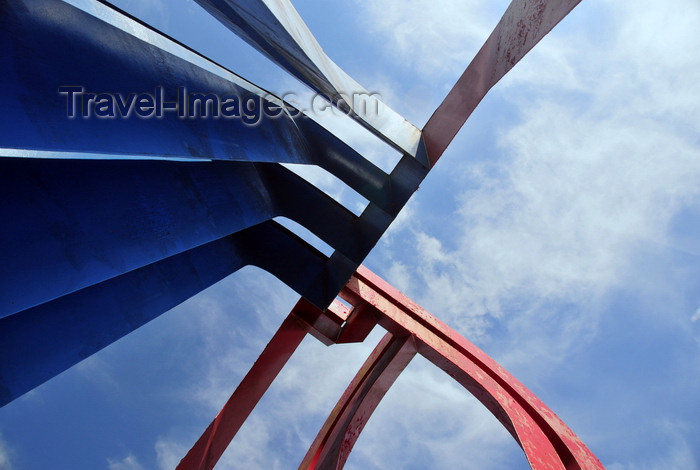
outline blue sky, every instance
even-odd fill
[[[656,2],[585,0],[490,92],[370,256],[364,263],[491,355],[549,405],[611,470],[700,468],[700,221],[700,34],[700,4],[695,0]],[[129,470],[173,468],[220,408],[298,298],[274,277],[253,268],[246,268],[0,410],[0,469],[82,469]],[[344,2],[293,2],[329,56],[354,78],[419,127],[423,125],[491,31],[509,2],[470,0],[359,0]],[[428,362],[417,357],[389,392],[358,441],[346,469],[427,468],[507,469],[528,467],[518,446],[484,408]],[[305,341],[228,450],[218,468],[275,469],[295,468],[336,400],[382,333],[376,330],[366,344],[326,347],[312,338]],[[302,86],[237,39],[190,0],[124,0],[115,3],[272,92],[306,95]],[[389,166],[396,156],[357,126],[324,118],[323,123],[381,165]],[[305,176],[351,207],[361,202],[323,173],[306,171]]]

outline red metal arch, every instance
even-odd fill
[[[299,301],[219,414],[179,464],[178,470],[212,469],[240,427],[306,334],[310,333],[326,344],[362,342],[377,323],[388,332],[367,359],[334,408],[301,463],[299,469],[339,469],[343,467],[360,433],[386,392],[415,355],[420,354],[454,378],[488,408],[519,443],[533,469],[604,469],[602,465],[580,439],[537,397],[481,350],[367,269],[361,266],[339,294],[351,307],[336,300],[324,313],[303,299]]]

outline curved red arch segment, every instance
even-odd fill
[[[380,325],[388,331],[354,378],[332,411],[307,453],[299,468],[306,470],[341,469],[345,463],[360,433],[385,394],[417,352],[451,376],[485,405],[519,443],[533,469],[604,469],[602,465],[589,449],[553,412],[522,384],[480,349],[361,265],[339,294],[351,307],[335,301],[324,313],[302,298],[297,304],[217,417],[178,466],[180,470],[209,470],[214,466],[240,427],[307,332],[327,344],[362,341],[374,325]]]
[[[521,383],[481,350],[362,265],[342,291],[341,296],[352,302],[360,299],[374,310],[364,309],[378,318],[378,323],[394,335],[411,335],[414,339],[418,352],[453,377],[487,407],[511,433],[523,449],[532,469],[603,469],[602,464],[576,435],[568,428],[564,422]]]
[[[416,348],[411,336],[397,337],[387,333],[365,362],[329,416],[307,453],[299,469],[331,469],[342,468],[363,428],[387,391],[416,354]]]

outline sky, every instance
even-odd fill
[[[585,0],[490,92],[364,263],[489,354],[554,410],[610,470],[700,469],[700,60],[699,0],[657,1]],[[213,418],[299,297],[274,277],[256,268],[243,269],[0,410],[0,470],[55,469],[152,470],[173,469]],[[320,2],[296,0],[294,4],[328,55],[355,79],[420,128],[424,124],[488,36],[509,3],[502,0],[361,0]],[[485,408],[448,377],[418,355],[399,378],[369,422],[348,460],[347,469],[529,469],[521,449]],[[383,333],[377,328],[364,344],[327,347],[308,337],[241,430],[217,468],[295,469],[337,399]],[[230,33],[190,0],[123,0],[114,3],[272,92],[305,95],[304,87]],[[390,167],[397,155],[357,126],[321,117],[323,123],[381,166]],[[306,170],[303,175],[346,204],[359,207],[360,200],[325,174]]]

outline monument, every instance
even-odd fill
[[[9,117],[0,131],[4,220],[13,222],[2,233],[3,278],[0,284],[0,405],[5,405],[244,266],[256,265],[282,280],[302,297],[230,400],[177,468],[212,468],[261,396],[307,332],[327,344],[363,341],[376,324],[388,331],[348,388],[311,447],[300,468],[341,468],[360,432],[388,388],[415,355],[419,353],[453,377],[489,409],[520,444],[533,468],[603,468],[590,451],[543,403],[479,349],[360,265],[432,168],[483,97],[530,49],[580,2],[568,0],[513,0],[491,35],[422,130],[383,104],[329,59],[288,0],[196,0],[205,10],[259,51],[402,155],[390,173],[382,170],[295,107],[103,0],[18,0],[1,5],[2,83],[7,96],[3,113]],[[359,216],[281,164],[315,165],[331,173],[369,202]],[[328,257],[291,230],[274,221],[284,216],[309,230],[334,250]]]

